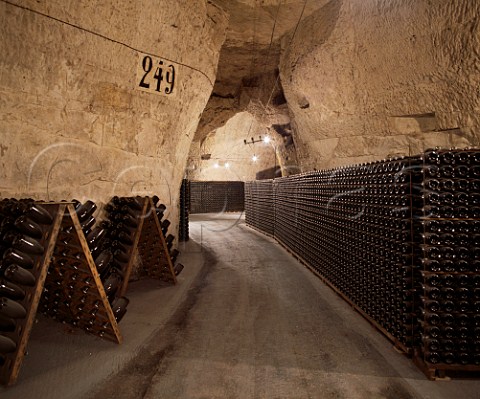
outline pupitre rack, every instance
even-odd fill
[[[122,286],[120,290],[120,296],[125,295],[134,267],[134,255],[136,248],[141,258],[142,265],[137,272],[138,277],[147,276],[151,278],[158,279],[175,284],[177,282],[166,241],[151,198],[145,197],[137,228],[134,235],[133,244],[130,248],[128,265],[124,271],[125,275]]]
[[[68,323],[87,332],[118,343],[122,343],[122,338],[88,247],[73,205],[64,203],[39,203],[54,216],[54,221],[44,233],[41,243],[46,250],[30,272],[36,277],[35,287],[25,287],[26,295],[21,303],[27,311],[27,316],[17,322],[17,326],[14,332],[3,334],[18,343],[15,351],[6,355],[4,364],[0,367],[0,383],[7,385],[13,384],[17,379],[39,305],[44,314],[62,322]]]

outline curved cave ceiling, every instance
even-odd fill
[[[279,59],[282,42],[288,43],[300,19],[306,18],[329,2],[329,0],[212,0],[211,2],[224,10],[228,15],[229,23],[224,44],[221,49],[216,78],[211,96],[201,118],[194,140],[198,145],[210,134],[224,125],[237,114],[246,111],[252,114],[265,128],[288,124],[288,109],[278,76]],[[245,132],[245,137],[251,137],[256,132]]]

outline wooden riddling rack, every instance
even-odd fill
[[[171,283],[176,284],[177,280],[174,271],[170,255],[165,239],[160,222],[155,211],[155,207],[150,197],[144,197],[142,209],[138,218],[139,223],[134,235],[133,242],[129,249],[128,255],[129,261],[125,270],[123,282],[119,295],[122,296],[126,293],[130,279],[134,270],[134,256],[136,249],[141,259],[141,266],[136,271],[138,277],[145,276]]]
[[[268,234],[272,229],[262,221],[268,210],[263,209],[263,203],[269,201],[258,188],[259,184],[271,184],[273,192],[273,202],[270,206],[275,212],[273,231],[275,239],[298,259],[313,271],[406,354],[412,356],[415,363],[431,379],[442,377],[449,372],[467,372],[478,377],[480,372],[479,364],[462,364],[428,363],[425,357],[425,323],[419,318],[425,294],[418,289],[419,284],[425,286],[426,270],[421,268],[421,253],[425,243],[418,238],[418,234],[426,231],[418,227],[429,220],[424,214],[418,215],[418,208],[429,205],[417,200],[424,198],[425,174],[424,155],[408,157],[303,174],[261,182],[247,182],[245,199],[246,221],[249,226]],[[468,332],[472,337],[480,331],[478,308],[471,299],[469,315],[473,321],[468,325]],[[480,278],[480,269],[463,274],[470,279],[473,299],[474,279]],[[478,336],[476,346],[470,341],[471,356],[478,356]],[[469,223],[476,222],[471,217]],[[480,183],[478,176],[475,184]]]
[[[6,355],[6,361],[0,369],[0,383],[11,386],[17,379],[35,318],[40,305],[40,310],[46,315],[59,321],[68,323],[87,332],[118,343],[122,343],[122,338],[86,241],[73,205],[65,203],[37,203],[54,215],[53,225],[43,226],[45,230],[41,242],[45,249],[43,255],[39,257],[31,271],[37,280],[34,287],[25,287],[26,295],[24,300],[20,302],[27,310],[27,317],[17,320],[17,326],[14,332],[3,334],[14,339],[17,344],[16,351]],[[68,239],[68,245],[63,242]]]

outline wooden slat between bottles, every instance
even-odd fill
[[[1,333],[14,340],[17,344],[15,352],[5,355],[5,363],[0,369],[0,383],[6,385],[11,385],[15,383],[18,377],[31,332],[35,319],[39,303],[42,293],[50,261],[52,256],[66,204],[56,205],[49,204],[47,208],[52,216],[54,214],[54,221],[51,226],[44,227],[45,232],[40,243],[44,246],[45,250],[42,256],[31,271],[36,279],[35,287],[25,287],[26,297],[20,302],[28,312],[24,319],[16,319],[17,327],[13,333]]]

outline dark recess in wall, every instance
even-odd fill
[[[286,124],[272,124],[272,128],[276,130],[275,131],[283,137],[286,137],[291,136],[292,129],[290,123]]]
[[[282,105],[287,103],[287,101],[282,90],[273,97],[272,102],[273,105],[278,106]]]
[[[275,167],[269,168],[258,172],[256,175],[256,180],[260,180],[271,179],[275,178],[282,177],[281,169],[279,165]]]

